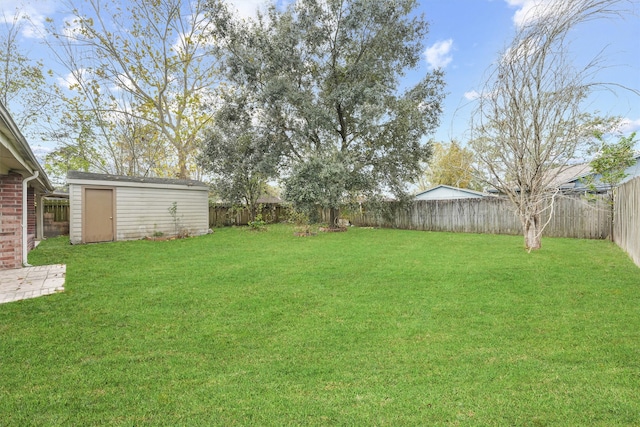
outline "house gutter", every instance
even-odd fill
[[[39,175],[39,171],[34,171],[32,176],[23,179],[22,184],[22,263],[24,267],[32,266],[27,262],[28,252],[28,227],[27,198],[27,194],[28,182],[32,180],[37,179]]]

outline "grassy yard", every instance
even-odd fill
[[[0,425],[389,425],[530,425],[640,425],[640,270],[611,242],[544,238],[542,251],[526,254],[521,237],[365,229],[295,238],[291,228],[276,226],[260,233],[240,228],[219,229],[212,235],[176,241],[139,241],[70,247],[65,239],[49,239],[29,255],[32,264],[67,263],[66,292],[56,295],[0,305]]]

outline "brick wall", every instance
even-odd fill
[[[0,269],[19,268],[22,266],[22,232],[21,228],[22,210],[22,175],[12,174],[0,176]]]

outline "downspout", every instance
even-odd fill
[[[28,182],[39,177],[39,171],[35,170],[33,176],[29,177],[23,179],[22,184],[22,263],[25,268],[30,266],[27,261],[28,253],[28,225],[27,192],[27,186]]]

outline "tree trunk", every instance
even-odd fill
[[[185,180],[190,178],[190,175],[187,166],[187,157],[185,153],[181,151],[179,152],[178,153],[178,179],[185,179]]]
[[[338,228],[337,221],[339,217],[339,209],[335,208],[330,208],[329,223],[329,228]]]
[[[521,219],[523,225],[525,244],[525,248],[529,251],[533,250],[537,250],[541,248],[541,239],[540,220],[539,215],[533,215]]]
[[[257,205],[254,203],[253,203],[249,205],[249,221],[255,221],[257,216]]]

